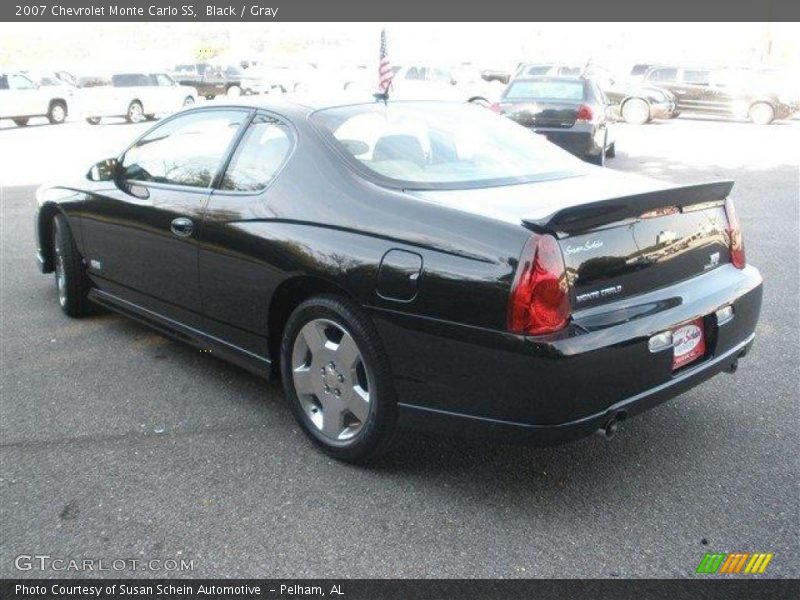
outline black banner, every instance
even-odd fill
[[[202,21],[252,22],[377,21],[499,22],[504,21],[676,21],[788,21],[800,19],[800,3],[783,0],[763,0],[759,2],[739,2],[728,0],[671,0],[667,2],[642,2],[638,0],[572,0],[568,2],[523,2],[519,0],[493,0],[489,2],[465,2],[461,0],[382,2],[370,0],[177,0],[159,3],[146,0],[11,0],[0,3],[0,21],[62,22],[143,21],[197,22]]]
[[[649,580],[352,580],[321,579],[317,580],[118,580],[86,579],[60,580],[0,580],[0,597],[4,600],[74,600],[84,599],[119,600],[132,598],[169,600],[210,599],[216,600],[295,599],[324,598],[346,600],[412,600],[477,599],[528,600],[535,598],[594,598],[678,600],[683,598],[728,600],[733,598],[770,599],[797,598],[800,592],[797,580],[741,579]]]

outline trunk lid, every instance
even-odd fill
[[[575,124],[580,104],[572,102],[537,101],[533,100],[527,101],[522,100],[510,102],[504,101],[499,104],[501,113],[523,126],[533,128],[539,127],[552,128],[571,128]]]
[[[588,172],[579,176],[528,184],[470,190],[413,192],[418,196],[462,210],[521,224],[531,230],[555,234],[561,249],[570,283],[573,311],[640,294],[700,275],[730,262],[728,224],[724,202],[732,187],[732,182],[719,182],[689,186],[675,186],[640,177],[604,169],[589,168]]]

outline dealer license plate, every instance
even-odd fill
[[[698,359],[704,355],[706,351],[705,335],[703,319],[699,318],[673,329],[672,333],[673,343],[673,360],[672,369],[676,370]]]

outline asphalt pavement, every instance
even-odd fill
[[[162,561],[162,570],[105,570],[101,575],[232,577],[692,577],[705,552],[761,551],[775,553],[763,577],[800,577],[798,466],[798,203],[798,121],[762,127],[736,122],[685,118],[641,127],[620,126],[613,168],[687,183],[722,178],[735,179],[734,197],[743,224],[748,261],[760,268],[765,279],[764,303],[755,346],[734,376],[722,375],[645,414],[625,422],[617,436],[608,442],[597,435],[563,447],[541,449],[409,435],[398,449],[368,469],[340,464],[315,451],[294,422],[277,383],[268,382],[111,313],[73,321],[59,311],[53,277],[39,274],[34,263],[33,211],[35,185],[69,175],[81,175],[93,161],[114,154],[145,125],[67,123],[63,126],[0,127],[0,275],[2,323],[0,339],[0,577],[82,576],[82,571],[17,570],[18,556],[39,555],[68,559]],[[193,561],[193,571],[163,571],[167,559]]]

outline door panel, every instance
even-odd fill
[[[106,184],[87,199],[84,232],[90,274],[100,282],[107,280],[173,306],[177,315],[189,311],[199,314],[202,308],[197,275],[198,245],[203,213],[213,182],[239,131],[251,114],[246,110],[203,109],[167,119],[134,144],[121,159],[124,174],[117,184]]]
[[[284,241],[263,239],[276,217],[270,209],[270,185],[278,174],[290,153],[293,141],[290,131],[283,123],[269,116],[259,114],[254,119],[238,146],[217,190],[212,191],[205,213],[199,256],[199,273],[204,313],[208,319],[208,330],[232,343],[261,354],[266,351],[267,315],[269,301],[275,288],[281,280],[281,270],[275,266],[280,260],[280,246]]]

